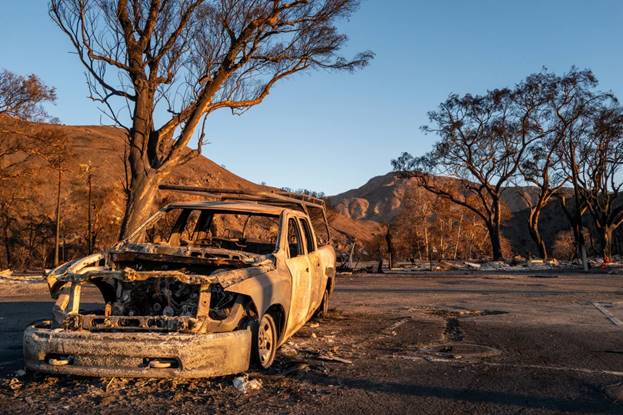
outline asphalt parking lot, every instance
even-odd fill
[[[247,379],[258,380],[259,389],[243,393],[233,385],[233,377],[191,381],[70,378],[21,373],[21,332],[30,321],[49,316],[51,304],[44,284],[2,283],[0,298],[0,410],[4,413],[67,413],[84,412],[113,413],[280,413],[360,414],[399,413],[438,414],[475,413],[486,414],[623,413],[623,405],[614,399],[623,380],[623,327],[615,322],[623,319],[623,276],[602,274],[429,274],[413,274],[360,274],[340,277],[329,319],[311,322],[282,348],[275,366],[267,372],[250,372]]]

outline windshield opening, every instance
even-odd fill
[[[207,248],[217,248],[255,253],[263,255],[276,252],[279,229],[279,216],[263,214],[210,210],[175,208],[167,211],[157,220],[146,229],[145,242],[166,246],[176,247],[185,246]]]

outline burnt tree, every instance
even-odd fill
[[[536,195],[520,193],[529,208],[528,226],[530,234],[536,245],[540,258],[548,259],[548,250],[540,230],[540,218],[543,208],[550,202],[552,198],[567,182],[567,178],[562,168],[562,161],[560,155],[560,149],[564,136],[558,132],[556,115],[564,106],[567,101],[559,99],[562,85],[568,82],[573,75],[560,77],[550,73],[542,72],[528,77],[521,86],[520,91],[516,98],[517,103],[524,107],[532,106],[534,102],[539,102],[538,110],[535,114],[534,118],[543,133],[541,139],[534,141],[529,147],[523,162],[519,164],[520,175],[518,179],[538,189]]]
[[[13,255],[14,245],[21,240],[19,236],[24,207],[30,197],[24,191],[28,192],[36,172],[27,167],[29,161],[49,145],[45,136],[39,134],[31,121],[55,121],[45,110],[44,104],[54,102],[56,98],[55,89],[44,84],[35,74],[24,77],[3,69],[0,73],[0,209],[0,225],[2,234],[4,255],[7,267],[15,266],[17,255]],[[27,215],[29,221],[38,220],[32,215]]]
[[[596,90],[598,83],[592,72],[587,70],[580,71],[574,68],[563,77],[556,94],[557,107],[554,116],[556,120],[556,134],[561,137],[561,144],[559,150],[563,168],[570,184],[573,189],[573,197],[569,199],[565,197],[561,197],[561,203],[572,226],[576,243],[576,249],[577,257],[582,259],[584,270],[588,269],[586,244],[584,233],[583,215],[589,208],[588,199],[595,191],[596,187],[591,178],[593,169],[592,163],[598,162],[592,153],[595,149],[593,143],[606,136],[605,131],[598,131],[599,120],[608,109],[616,106],[616,99],[609,93],[604,93]]]
[[[45,121],[51,118],[43,106],[44,103],[53,102],[57,99],[55,89],[44,84],[36,75],[32,74],[26,77],[15,74],[7,70],[3,70],[0,74],[0,114],[23,120],[34,121]]]
[[[15,74],[4,69],[0,74],[0,115],[3,119],[0,125],[0,186],[6,186],[6,181],[12,178],[19,172],[19,168],[33,153],[32,137],[36,135],[27,121],[55,121],[46,111],[44,107],[44,103],[53,103],[56,99],[55,89],[44,84],[36,75],[32,74],[26,77]]]
[[[623,222],[623,204],[620,199],[623,182],[621,176],[623,169],[623,111],[616,102],[610,102],[611,106],[604,108],[595,116],[593,132],[583,144],[582,152],[586,161],[581,165],[578,180],[581,195],[592,218],[599,242],[600,254],[604,257],[611,257],[613,253],[613,233]]]
[[[356,0],[240,0],[180,0],[176,1],[154,0],[139,1],[121,0],[84,1],[80,0],[51,0],[50,16],[70,40],[86,70],[91,97],[102,104],[110,117],[128,131],[128,172],[126,205],[119,236],[124,237],[141,223],[149,213],[159,185],[175,167],[199,154],[204,138],[205,119],[216,110],[224,108],[239,113],[262,102],[277,82],[298,72],[316,69],[344,70],[351,71],[366,65],[372,57],[372,53],[364,52],[349,60],[337,54],[348,38],[335,27],[336,20],[348,17],[358,5]],[[188,147],[193,137],[198,141],[193,151]],[[157,124],[156,115],[163,120]]]
[[[495,89],[482,96],[468,94],[461,97],[454,94],[428,115],[432,125],[423,127],[423,131],[439,135],[440,139],[430,152],[420,157],[414,157],[407,153],[392,161],[393,168],[402,175],[416,177],[420,185],[430,192],[447,199],[470,210],[480,218],[487,229],[491,243],[492,257],[496,260],[502,259],[501,227],[504,205],[501,197],[504,189],[515,176],[532,143],[542,138],[544,134],[537,117],[542,98],[535,96],[533,101],[527,100],[521,105],[517,105],[516,99],[522,88],[521,84],[514,89]]]

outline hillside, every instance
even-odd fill
[[[62,139],[65,156],[62,163],[61,198],[63,224],[62,235],[68,248],[67,257],[75,256],[84,243],[87,212],[87,182],[84,169],[89,163],[92,167],[93,207],[97,247],[102,248],[114,242],[123,211],[124,201],[124,155],[126,144],[123,130],[108,126],[75,126],[40,124],[23,124],[17,133],[5,134],[8,130],[15,131],[13,119],[0,118],[0,132],[5,132],[0,143],[0,149],[12,140],[21,140],[26,147],[45,146],[46,138]],[[28,236],[29,229],[37,228],[41,255],[45,259],[53,243],[53,224],[59,171],[41,157],[33,157],[12,172],[12,178],[4,186],[1,203],[6,206],[4,226],[7,231],[2,259],[12,255],[6,255],[7,245],[14,256],[20,251],[33,251],[35,242],[24,244],[23,239],[33,239]],[[254,183],[236,175],[204,156],[199,156],[177,169],[165,182],[170,183],[222,188],[232,188],[252,191],[271,188]],[[340,248],[344,248],[351,237],[366,242],[379,227],[377,223],[359,222],[335,212],[329,212],[330,222]],[[159,206],[169,201],[197,197],[178,193],[162,192],[158,201]],[[30,136],[37,136],[39,141],[29,140],[20,134],[27,131]]]
[[[114,242],[124,207],[124,162],[125,142],[123,130],[107,126],[74,126],[39,124],[28,124],[29,131],[44,136],[61,138],[66,148],[65,160],[62,164],[62,236],[67,247],[66,257],[76,256],[84,246],[87,211],[86,200],[87,185],[84,167],[90,163],[93,173],[93,209],[97,247],[102,248]],[[2,259],[8,258],[7,249],[27,256],[37,249],[42,261],[48,260],[53,242],[55,201],[58,171],[40,157],[33,157],[30,161],[22,164],[14,179],[3,189],[4,223],[4,252]],[[328,198],[330,207],[329,218],[338,250],[346,251],[351,240],[357,240],[360,246],[374,244],[383,239],[387,224],[394,222],[404,209],[407,195],[417,193],[419,203],[436,204],[434,196],[420,188],[414,179],[400,178],[391,173],[371,179],[360,187]],[[251,190],[270,189],[238,176],[202,155],[177,169],[167,180],[168,183]],[[513,252],[527,255],[534,248],[526,226],[528,213],[524,197],[535,197],[535,188],[506,188],[504,199],[510,213],[504,224],[503,231]],[[543,234],[550,249],[561,232],[568,231],[568,225],[559,207],[553,203],[542,214]],[[174,200],[185,199],[193,196],[161,192],[158,205]],[[0,119],[0,132],[7,127],[7,119]]]
[[[404,199],[407,194],[416,192],[419,188],[418,194],[426,201],[431,202],[437,197],[420,188],[415,178],[401,178],[392,173],[374,177],[362,186],[328,198],[331,205],[338,213],[358,221],[373,221],[383,223],[392,223],[404,208]],[[526,255],[530,253],[537,254],[528,230],[527,225],[529,210],[525,198],[535,200],[537,196],[537,189],[532,187],[507,187],[503,193],[503,200],[509,211],[509,217],[504,221],[503,232],[514,252]],[[551,250],[560,233],[568,230],[569,226],[560,207],[556,203],[552,203],[543,211],[541,222],[544,237]]]

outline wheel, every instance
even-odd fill
[[[329,310],[330,296],[329,289],[327,288],[324,293],[321,304],[318,310],[317,315],[321,318],[327,318],[328,316]]]
[[[273,318],[270,314],[264,314],[257,328],[254,338],[254,347],[253,347],[255,363],[262,369],[266,369],[270,367],[274,361],[277,348],[277,331],[275,322]]]

